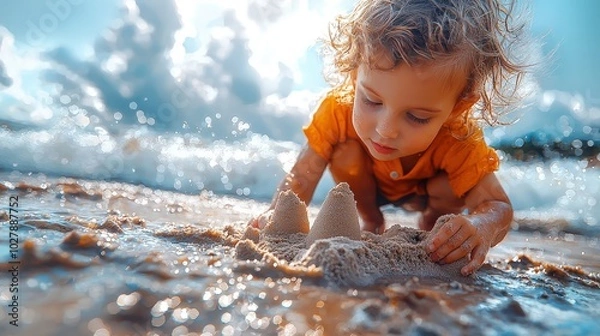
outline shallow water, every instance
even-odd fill
[[[11,259],[9,248],[1,248],[0,264],[10,270],[10,261],[18,261],[18,328],[9,323],[15,319],[6,313],[0,314],[0,335],[250,335],[255,334],[306,335],[454,334],[519,335],[543,334],[590,335],[600,328],[600,245],[598,237],[586,237],[561,230],[560,220],[532,221],[531,214],[518,213],[519,228],[510,232],[508,238],[490,253],[489,262],[475,276],[452,281],[426,277],[385,278],[365,287],[341,287],[324,280],[317,271],[295,273],[267,262],[245,261],[236,258],[235,246],[241,239],[247,219],[265,207],[264,202],[206,194],[192,196],[126,184],[5,173],[0,177],[3,203],[0,245],[9,247],[9,196],[18,197],[19,240],[17,259]],[[0,304],[6,312],[12,300],[7,273],[3,271]],[[388,222],[412,226],[414,217],[387,211]],[[318,209],[309,207],[309,217],[314,218]]]

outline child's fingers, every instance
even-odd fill
[[[272,210],[268,210],[268,211],[258,216],[257,221],[257,226],[259,229],[263,229],[269,222],[271,219],[273,211]]]
[[[257,218],[253,218],[248,221],[247,226],[253,227],[254,228],[258,228],[258,223],[256,219]]]
[[[249,220],[247,224],[249,226],[260,229],[263,229],[270,220],[273,212],[273,210],[267,210],[267,211]]]
[[[445,256],[445,257],[440,260],[440,263],[444,264],[448,264],[459,260],[465,257],[475,249],[478,245],[478,240],[476,236],[470,236],[456,248]]]
[[[364,222],[363,225],[362,230],[378,234],[382,234],[383,233],[385,229],[385,225],[383,224],[377,224],[368,222]]]
[[[485,246],[487,245],[481,244],[474,248],[471,254],[471,261],[461,269],[461,273],[465,276],[469,275],[473,273],[482,266],[485,261],[486,256],[489,249],[490,248]]]
[[[462,217],[455,217],[443,225],[439,230],[439,231],[431,236],[426,246],[427,252],[432,253],[437,251],[441,247],[463,227],[465,223],[462,222],[466,220]],[[449,251],[445,252],[448,253]]]
[[[445,241],[441,241],[439,247],[430,253],[430,256],[433,261],[438,261],[444,258],[458,247],[465,241],[469,238],[470,234],[467,229],[463,228],[458,230],[455,234],[449,237],[440,237],[438,236],[434,239],[445,239]]]

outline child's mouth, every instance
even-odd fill
[[[380,144],[374,141],[372,141],[373,148],[379,153],[382,154],[390,154],[396,150],[395,148],[388,147]]]

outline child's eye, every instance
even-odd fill
[[[376,102],[371,100],[367,98],[363,98],[363,103],[366,105],[373,106],[377,106],[382,104],[380,102]]]
[[[430,120],[430,118],[421,118],[417,117],[413,114],[411,113],[407,113],[407,115],[408,119],[416,123],[421,124],[427,124]]]

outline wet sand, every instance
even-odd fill
[[[0,180],[0,192],[5,200],[12,196],[19,196],[19,294],[19,327],[12,326],[6,313],[0,314],[0,335],[296,335],[482,334],[486,335],[507,334],[521,335],[542,334],[589,335],[600,329],[600,246],[598,236],[583,236],[560,229],[544,230],[544,223],[531,223],[523,218],[502,244],[492,250],[485,266],[472,277],[462,277],[455,271],[429,262],[418,253],[427,234],[414,228],[414,218],[401,212],[385,214],[390,226],[384,235],[352,234],[324,238],[320,232],[309,245],[304,218],[289,227],[257,232],[245,228],[248,218],[265,208],[265,203],[208,194],[190,196],[124,184],[5,174]],[[8,246],[7,208],[0,209],[0,245]],[[9,286],[3,285],[0,289],[0,305],[5,308],[10,302]],[[309,207],[305,216],[315,228],[320,208]],[[10,255],[2,251],[0,260],[3,270],[9,267]],[[2,281],[6,284],[7,272],[3,272]]]

